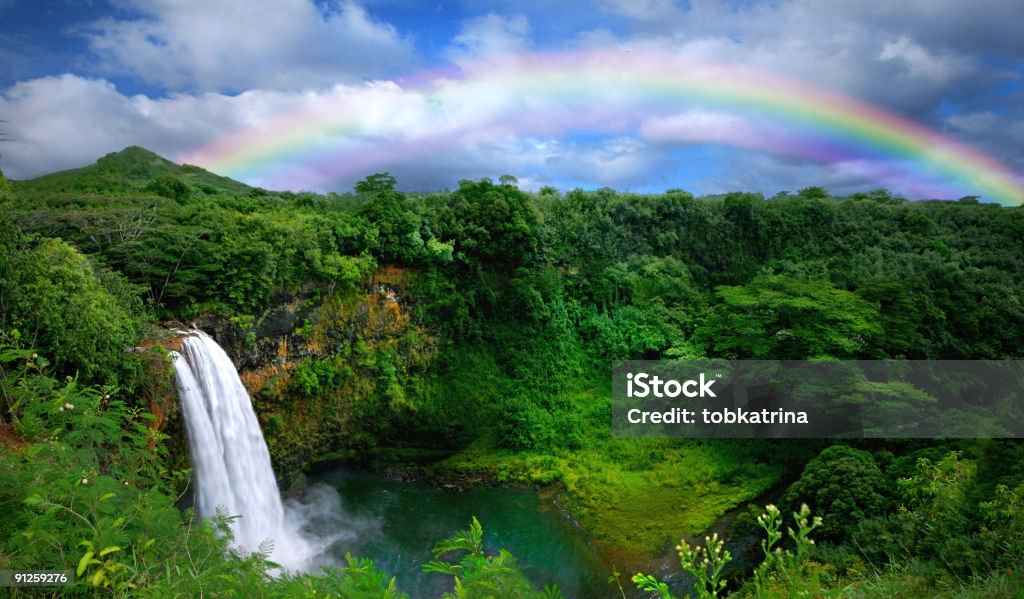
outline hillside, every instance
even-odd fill
[[[179,165],[139,146],[129,146],[123,150],[105,155],[89,166],[52,173],[29,180],[14,182],[14,187],[22,197],[55,194],[118,194],[148,192],[175,198],[198,193],[209,195],[219,193],[238,194],[245,193],[251,189],[248,185],[210,172],[193,165]]]

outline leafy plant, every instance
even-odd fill
[[[433,572],[454,576],[455,591],[444,595],[444,599],[474,599],[488,597],[537,597],[547,599],[556,599],[562,596],[557,587],[549,586],[539,593],[533,590],[528,582],[516,566],[515,558],[506,550],[500,548],[497,555],[485,553],[483,545],[483,528],[474,515],[469,529],[457,532],[450,537],[438,543],[432,551],[435,559],[423,565],[423,572]],[[463,554],[457,563],[438,559],[449,553]]]
[[[682,567],[696,578],[695,588],[700,598],[716,598],[725,587],[725,582],[722,578],[722,573],[725,567],[732,559],[731,553],[724,549],[724,542],[716,533],[705,538],[705,546],[692,547],[684,539],[676,548],[679,554]],[[664,583],[649,575],[638,573],[633,578],[639,589],[658,593],[661,599],[673,599],[668,586]]]
[[[822,518],[817,516],[812,519],[810,509],[806,504],[802,504],[799,511],[792,514],[796,529],[787,526],[787,533],[794,545],[794,550],[783,549],[777,545],[783,539],[780,530],[782,523],[781,513],[776,506],[769,504],[762,515],[757,518],[758,525],[765,531],[766,537],[761,542],[761,547],[764,554],[764,561],[755,569],[754,576],[755,594],[759,595],[771,577],[777,572],[791,584],[797,576],[803,575],[802,564],[808,551],[814,544],[814,540],[810,538],[810,533],[823,524]]]

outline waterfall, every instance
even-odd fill
[[[182,343],[180,354],[172,352],[177,385],[187,430],[196,486],[196,510],[201,517],[212,517],[220,507],[227,515],[239,516],[231,525],[235,545],[244,551],[256,552],[267,539],[273,542],[272,560],[288,569],[304,569],[312,550],[286,514],[272,468],[269,452],[247,393],[230,358],[212,338],[200,331],[191,331]]]

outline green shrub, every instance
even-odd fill
[[[826,521],[819,534],[823,538],[838,542],[848,537],[858,524],[866,519],[885,512],[889,504],[885,496],[886,480],[871,454],[845,445],[833,445],[824,450],[807,464],[798,480],[789,487],[782,499],[782,503],[788,510],[795,511],[804,501]]]
[[[471,599],[491,597],[554,599],[561,596],[556,587],[548,587],[542,592],[534,591],[527,580],[516,566],[515,558],[507,550],[499,549],[497,555],[485,553],[483,542],[483,530],[479,521],[473,516],[470,529],[456,532],[453,536],[438,543],[432,552],[436,559],[423,565],[423,572],[433,572],[453,576],[455,585],[454,592],[443,595],[443,599]],[[459,561],[455,562],[438,559],[453,553]]]
[[[133,293],[138,291],[116,273],[97,269],[92,261],[61,240],[55,239],[36,239],[20,236],[6,245],[0,244],[0,305],[5,306],[0,316],[0,327],[18,330],[25,342],[50,355],[58,372],[70,375],[78,374],[84,381],[130,384],[138,372],[139,361],[136,355],[127,351],[139,342],[144,321],[141,303]]]

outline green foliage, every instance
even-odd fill
[[[339,568],[324,568],[321,576],[305,575],[285,577],[279,593],[284,597],[338,597],[346,599],[407,599],[407,595],[397,589],[394,576],[390,577],[378,569],[370,558],[356,558],[346,552],[346,565]]]
[[[189,186],[179,179],[171,175],[164,175],[152,180],[143,190],[177,201],[181,202],[189,198],[190,192]]]
[[[595,356],[606,357],[641,359],[659,355],[670,346],[669,337],[660,322],[653,319],[651,314],[633,306],[624,306],[603,314],[594,313],[580,323],[580,333]]]
[[[579,448],[582,442],[580,416],[575,405],[565,400],[555,401],[531,400],[528,395],[508,394],[499,407],[500,420],[497,424],[498,445],[509,449],[550,450],[562,447],[574,449]]]
[[[815,527],[803,511],[797,514],[797,530],[787,529],[796,551],[772,549],[773,543],[781,538],[779,512],[770,506],[758,521],[769,536],[762,544],[767,560],[755,571],[754,582],[743,589],[745,595],[760,597],[823,596],[889,597],[894,596],[939,596],[962,597],[1016,596],[1024,583],[1016,568],[1024,545],[1020,527],[1021,492],[999,484],[988,499],[972,499],[976,487],[975,464],[952,451],[938,461],[920,457],[911,476],[900,479],[899,488],[905,505],[895,513],[870,515],[857,528],[851,544],[834,547],[815,547],[805,534]]]
[[[343,383],[348,374],[345,369],[339,369],[330,362],[307,359],[300,363],[292,375],[290,385],[293,392],[308,398],[315,397]]]
[[[516,566],[515,558],[503,548],[495,555],[486,553],[483,546],[483,528],[474,516],[469,529],[457,532],[450,537],[438,543],[432,551],[435,560],[423,565],[424,572],[433,572],[453,576],[455,585],[454,592],[445,594],[443,599],[478,599],[514,597],[521,598],[535,597],[549,599],[561,596],[555,587],[547,587],[541,592],[535,592]],[[463,554],[457,563],[438,559],[449,553]]]
[[[138,368],[138,358],[125,352],[139,341],[144,321],[141,304],[133,294],[138,292],[118,274],[98,269],[93,262],[62,241],[55,239],[37,239],[17,235],[0,248],[0,327],[19,330],[25,341],[52,355],[55,367],[64,374],[80,374],[84,380],[131,383]]]
[[[225,177],[219,176],[192,165],[178,165],[138,146],[130,146],[120,151],[108,154],[99,159],[94,165],[51,174],[18,184],[18,194],[35,200],[65,195],[70,192],[76,194],[93,193],[140,194],[154,180],[165,177],[194,185],[208,193],[243,193],[251,189],[246,185]]]
[[[370,248],[379,259],[385,262],[414,263],[426,257],[425,242],[421,233],[422,219],[415,211],[406,195],[393,191],[394,182],[392,178],[390,185],[379,182],[369,186],[362,186],[362,193],[372,194],[369,200],[363,207],[360,213],[375,230],[375,238]],[[357,183],[357,191],[361,186]]]
[[[871,454],[848,446],[839,444],[828,447],[806,465],[799,479],[789,487],[782,499],[783,506],[794,511],[805,502],[826,521],[820,530],[821,537],[834,541],[841,541],[848,537],[863,520],[886,511],[888,502],[885,496],[886,483],[885,478]]]
[[[724,542],[715,534],[705,538],[705,546],[692,547],[684,539],[676,548],[679,554],[682,567],[696,579],[695,589],[700,598],[717,598],[726,585],[722,577],[723,568],[732,560],[731,552],[724,549]],[[666,584],[649,575],[638,573],[632,579],[640,590],[656,592],[660,599],[674,599]]]
[[[510,185],[495,185],[486,179],[476,182],[465,180],[459,182],[459,188],[450,196],[448,218],[442,221],[440,238],[455,239],[456,258],[469,264],[483,262],[507,271],[524,264],[538,247],[542,216],[527,194]]]
[[[787,526],[787,532],[794,545],[794,550],[777,547],[782,538],[780,530],[782,523],[781,512],[773,505],[768,505],[763,513],[757,517],[757,523],[765,532],[766,536],[761,542],[764,559],[754,572],[753,593],[756,598],[772,594],[764,591],[781,580],[791,590],[798,585],[799,579],[806,574],[804,561],[814,542],[809,535],[823,523],[820,517],[811,518],[809,507],[805,503],[793,516],[796,529]],[[705,538],[705,546],[692,547],[684,539],[677,547],[682,567],[695,579],[694,588],[700,598],[716,598],[725,590],[726,582],[722,576],[725,568],[732,560],[732,554],[724,548],[725,542],[716,533]],[[638,573],[632,579],[640,590],[656,593],[659,599],[675,599],[667,584],[648,574]]]
[[[797,586],[798,579],[805,574],[805,563],[806,555],[814,544],[814,540],[809,537],[810,533],[823,524],[823,519],[817,515],[811,520],[811,509],[805,504],[801,505],[799,511],[791,513],[797,529],[787,526],[787,533],[793,544],[793,549],[782,549],[778,545],[782,539],[780,529],[782,525],[782,517],[778,508],[769,504],[757,519],[757,523],[765,532],[766,537],[760,542],[764,558],[761,564],[755,569],[753,582],[755,590],[755,596],[759,596],[778,579],[782,579],[787,587]]]
[[[9,347],[0,348],[4,377],[3,392],[9,415],[21,434],[34,443],[17,454],[9,454],[0,461],[3,476],[13,484],[0,491],[0,501],[10,509],[0,528],[7,567],[78,569],[78,586],[98,586],[124,592],[139,585],[169,564],[175,547],[155,544],[153,535],[178,536],[180,516],[166,490],[166,474],[162,466],[162,435],[144,424],[151,416],[128,408],[114,390],[80,386],[74,379],[56,380],[48,375],[45,362],[34,353]]]
[[[819,358],[823,357],[856,358],[882,330],[877,309],[850,292],[834,288],[828,281],[803,281],[784,276],[761,276],[746,286],[722,286],[715,293],[722,302],[710,310],[703,326],[696,331],[696,342],[707,348],[708,354],[732,358],[779,359]]]
[[[0,170],[0,202],[6,200],[10,197],[12,188],[10,181],[5,177],[1,168]]]
[[[384,575],[360,560],[325,577],[289,576],[268,582],[261,556],[231,556],[214,524],[201,526],[172,508],[157,455],[133,460],[154,472],[132,474],[127,464],[138,419],[116,416],[144,399],[132,393],[138,368],[133,348],[151,314],[180,321],[215,315],[241,325],[247,359],[272,347],[262,320],[284,303],[310,309],[344,303],[345,317],[311,319],[288,340],[309,345],[259,401],[276,466],[291,479],[317,450],[362,451],[382,447],[462,449],[441,467],[487,473],[495,479],[563,485],[566,505],[600,544],[652,553],[668,539],[649,514],[658,513],[672,529],[698,535],[727,511],[761,494],[788,473],[804,473],[782,500],[794,510],[805,501],[826,518],[817,532],[840,546],[805,551],[800,569],[767,566],[762,591],[767,595],[826,594],[846,583],[867,594],[923,588],[1012,589],[1018,582],[1004,571],[1022,558],[1022,457],[1007,444],[967,445],[881,443],[874,456],[848,447],[830,448],[807,463],[820,444],[637,442],[612,439],[608,434],[607,370],[610,360],[718,356],[742,358],[1008,358],[1024,353],[1023,212],[974,203],[909,203],[880,190],[841,199],[815,187],[765,200],[759,193],[697,198],[681,189],[648,196],[610,190],[526,193],[510,178],[461,182],[456,191],[422,195],[401,193],[390,174],[370,175],[351,194],[273,193],[172,163],[139,148],[129,148],[84,168],[12,185],[0,222],[0,326],[52,358],[59,376],[50,376],[45,360],[8,347],[5,390],[2,416],[33,443],[0,462],[16,485],[2,492],[14,519],[2,531],[33,530],[39,546],[17,536],[19,563],[43,565],[60,552],[74,569],[86,554],[84,575],[117,592],[148,590],[157,595],[297,596],[396,593]],[[853,381],[849,401],[872,397],[888,406],[929,404],[930,398],[905,387]],[[382,325],[391,317],[364,299],[394,270],[402,270],[399,333]],[[508,581],[512,561],[499,553],[492,573],[459,577],[464,596],[489,576]],[[72,497],[84,518],[60,519]],[[114,471],[131,483],[100,491]],[[25,504],[19,484],[49,503]],[[209,556],[200,564],[179,557],[188,554]],[[946,449],[964,449],[961,457],[943,458]],[[157,570],[185,572],[174,581]]]
[[[638,589],[649,592],[657,593],[658,599],[675,599],[670,590],[668,584],[664,583],[653,576],[642,573],[638,573],[633,576],[632,580],[636,585]]]
[[[876,516],[861,522],[853,536],[853,544],[876,570],[884,572],[886,564],[913,564],[918,571],[926,572],[930,584],[943,576],[956,578],[962,582],[973,576],[979,577],[1000,572],[1011,564],[1016,564],[1024,551],[1024,537],[1021,533],[1019,514],[1021,490],[1004,484],[993,487],[977,479],[977,464],[954,450],[938,460],[919,458],[912,474],[899,480],[897,485],[903,504],[895,513]],[[991,490],[980,494],[979,487]]]
[[[387,173],[376,173],[368,176],[355,184],[355,192],[363,194],[379,194],[394,191],[398,181],[394,177]]]

